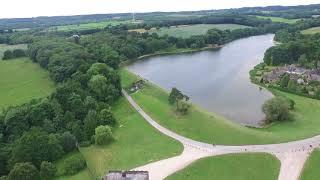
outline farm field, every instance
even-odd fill
[[[54,88],[54,83],[50,80],[48,72],[40,67],[38,64],[32,63],[31,59],[25,58],[18,59],[5,61],[0,60],[0,100],[0,109],[4,108],[11,105],[18,105],[30,101],[31,99],[44,97],[49,95],[53,92]]]
[[[318,149],[313,152],[312,153],[309,157],[309,158],[306,163],[304,167],[304,169],[301,175],[301,179],[299,180],[318,180],[320,175],[320,170],[319,172],[318,166],[320,162],[320,150]]]
[[[113,20],[109,20],[111,21],[95,22],[89,23],[75,24],[69,25],[65,25],[50,27],[49,30],[55,31],[72,31],[81,30],[96,29],[100,29],[104,28],[109,25],[115,26],[115,25],[131,23],[131,21],[127,21]]]
[[[314,28],[310,28],[302,31],[302,34],[313,34],[320,33],[320,27],[312,27]]]
[[[289,122],[275,123],[268,127],[259,129],[255,128],[249,128],[241,126],[215,114],[207,112],[198,107],[192,105],[188,114],[183,116],[176,114],[173,106],[168,103],[168,93],[159,87],[148,82],[143,89],[131,95],[134,99],[144,110],[147,113],[159,123],[162,125],[179,134],[195,140],[210,143],[231,145],[254,144],[262,144],[286,142],[294,140],[308,138],[319,134],[320,132],[319,128],[320,122],[317,120],[320,115],[320,101],[299,96],[278,91],[274,91],[275,94],[281,96],[285,96],[295,101],[296,107],[293,113],[295,120]],[[121,75],[127,86],[130,80],[134,80],[134,75],[126,70],[122,70]]]
[[[114,134],[116,141],[107,146],[98,146],[92,145],[88,147],[79,148],[87,162],[88,168],[96,178],[98,178],[106,174],[110,170],[116,170],[121,169],[125,170],[140,166],[151,162],[156,161],[181,154],[183,148],[181,144],[166,136],[161,134],[145,121],[129,104],[123,97],[113,106],[112,110],[118,122],[118,127],[114,129]]]
[[[4,44],[0,44],[0,60],[2,60],[3,54],[6,50],[22,49],[27,49],[27,44],[10,45]]]
[[[235,24],[198,24],[196,25],[188,25],[174,26],[169,28],[167,27],[163,27],[158,30],[154,28],[148,31],[150,33],[156,33],[161,36],[168,34],[170,36],[185,38],[187,38],[193,35],[201,35],[205,34],[208,30],[216,28],[216,29],[225,30],[229,29],[230,30],[238,29],[243,28],[248,28],[248,26],[246,26]],[[136,31],[141,33],[146,32],[147,32],[146,30],[142,29],[137,29],[132,31]]]
[[[209,179],[228,180],[232,179],[241,180],[276,180],[278,177],[280,166],[280,162],[273,156],[269,154],[259,153],[254,154],[233,154],[214,157],[205,158],[197,161],[193,163],[184,169],[175,173],[167,178],[167,180],[205,180]]]
[[[300,20],[301,19],[287,19],[279,17],[265,16],[256,16],[257,18],[268,19],[269,19],[274,22],[280,22],[285,23],[292,24]]]

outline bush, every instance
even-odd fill
[[[40,176],[42,179],[47,180],[52,179],[55,175],[57,171],[57,169],[54,164],[51,163],[46,161],[44,161],[41,163],[40,170]]]
[[[266,115],[266,119],[268,122],[283,121],[290,120],[291,118],[290,111],[289,113],[290,105],[286,99],[282,97],[275,97],[265,102],[262,108],[263,111]]]
[[[24,50],[22,49],[15,49],[15,51],[14,49],[12,53],[14,58],[22,57],[26,56],[26,54]]]
[[[73,175],[82,170],[86,167],[86,162],[82,155],[78,155],[76,156],[72,156],[65,160],[64,165],[64,175]]]

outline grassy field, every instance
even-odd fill
[[[277,180],[280,167],[280,162],[273,156],[269,154],[259,153],[254,154],[236,154],[224,155],[215,157],[205,158],[197,161],[186,168],[166,178],[168,180],[206,180],[210,179],[225,180],[264,180]]]
[[[131,21],[125,21],[115,20],[111,20],[109,21],[98,22],[86,23],[78,24],[66,25],[50,27],[49,30],[66,31],[87,30],[90,29],[100,29],[104,28],[109,25],[115,26],[117,25],[131,23]]]
[[[174,156],[182,152],[182,145],[175,141],[161,134],[148,124],[128,103],[123,97],[113,107],[112,111],[119,122],[119,127],[114,130],[114,134],[116,141],[110,145],[101,147],[93,145],[89,147],[81,148],[80,150],[87,162],[88,167],[96,178],[106,174],[109,170],[129,169],[143,165],[147,163]]]
[[[260,16],[256,16],[257,18],[268,19],[269,19],[274,22],[280,22],[285,23],[292,24],[300,20],[301,19],[287,19],[279,17]]]
[[[22,58],[18,59],[5,61],[0,61],[0,100],[0,110],[5,107],[12,105],[16,105],[24,103],[34,98],[38,98],[48,96],[53,92],[54,88],[54,83],[50,80],[48,72],[43,69],[37,64],[33,63],[30,59],[26,58]]]
[[[320,27],[312,27],[314,28],[310,28],[302,31],[302,34],[313,34],[320,33]]]
[[[294,121],[275,123],[268,127],[260,129],[244,127],[227,120],[212,113],[207,112],[193,105],[187,115],[182,116],[175,113],[174,107],[168,103],[168,93],[162,89],[148,82],[147,85],[140,91],[131,95],[135,100],[144,110],[160,124],[184,136],[200,141],[218,144],[231,144],[235,145],[248,144],[256,144],[277,143],[284,142],[311,137],[320,134],[320,121],[318,120],[320,116],[320,101],[299,96],[277,91],[274,92],[281,96],[286,96],[295,101],[296,107],[293,113],[295,118]],[[130,80],[134,80],[134,75],[126,70],[122,70],[121,74],[124,86],[128,85]]]
[[[26,44],[10,45],[4,44],[0,44],[0,60],[2,60],[3,54],[6,50],[22,49],[27,49],[27,45]]]
[[[318,180],[320,176],[319,166],[320,162],[320,150],[318,149],[316,149],[311,155],[305,165],[304,168],[303,172],[302,172],[300,180]]]
[[[183,25],[175,27],[171,27],[169,28],[165,27],[161,28],[158,30],[154,28],[148,31],[150,33],[156,33],[160,35],[161,36],[168,34],[170,36],[178,37],[187,38],[193,35],[200,35],[204,34],[209,30],[214,28],[224,30],[229,29],[231,30],[243,28],[247,28],[249,26],[245,26],[236,24],[198,24],[196,25]],[[147,31],[143,29],[142,29],[137,29],[133,31],[141,32],[142,33]]]

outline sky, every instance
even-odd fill
[[[125,12],[142,12],[165,11],[184,11],[197,10],[220,9],[233,8],[258,6],[279,5],[292,5],[313,4],[320,3],[320,0],[1,0],[0,14],[0,18],[18,18],[27,17],[48,16],[67,15],[90,14],[124,13]]]

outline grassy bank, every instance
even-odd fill
[[[318,149],[311,154],[311,155],[305,165],[304,168],[303,172],[302,172],[300,180],[318,180],[320,176],[320,172],[318,166],[319,168],[320,160],[320,150]]]
[[[311,137],[320,134],[320,121],[318,121],[318,117],[320,117],[320,101],[286,93],[275,90],[276,95],[285,96],[295,101],[296,105],[296,108],[293,113],[295,118],[294,121],[278,123],[274,123],[269,127],[261,129],[248,128],[233,123],[213,113],[209,113],[193,105],[187,115],[182,116],[176,114],[173,106],[168,103],[168,93],[162,89],[151,83],[148,83],[143,89],[136,93],[132,94],[132,96],[139,105],[152,117],[160,124],[184,136],[200,141],[218,144],[231,144],[235,145],[248,144],[256,144],[277,143],[284,142]],[[128,86],[130,82],[136,79],[135,75],[126,70],[122,70],[121,74],[124,88]]]
[[[226,155],[202,159],[192,164],[186,168],[170,176],[165,179],[172,180],[206,180],[210,179],[225,180],[264,180],[277,180],[280,167],[280,162],[276,158],[271,155],[267,154],[256,154],[246,154]]]
[[[5,61],[0,61],[0,100],[0,109],[12,105],[18,105],[29,101],[34,98],[39,98],[44,97],[49,95],[53,92],[54,88],[54,83],[50,80],[48,72],[43,69],[37,64],[33,63],[30,59],[26,58],[22,58],[18,59]]]
[[[150,126],[128,103],[123,97],[114,106],[112,110],[116,118],[119,122],[118,127],[114,129],[115,142],[107,146],[97,146],[93,145],[89,147],[80,148],[80,150],[87,162],[88,168],[96,178],[103,176],[110,170],[121,170],[130,169],[155,161],[174,156],[182,152],[182,145],[175,141],[161,134]]]

